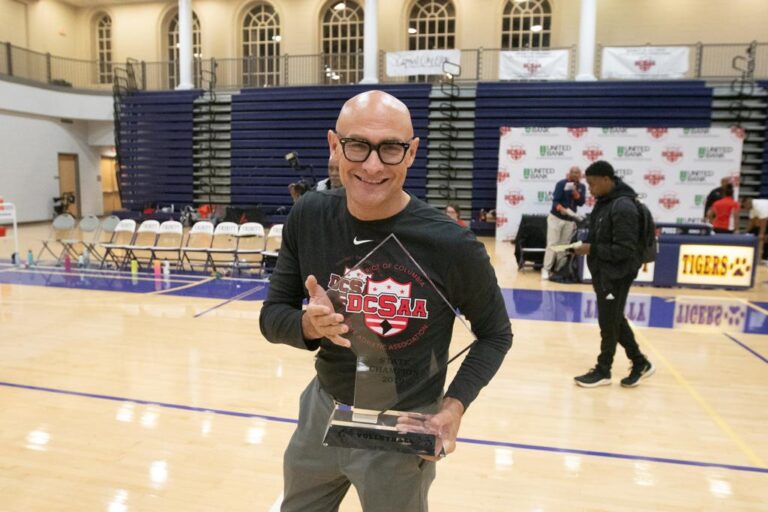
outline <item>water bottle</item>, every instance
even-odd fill
[[[64,257],[64,266],[65,272],[71,272],[71,258],[69,254],[67,252]]]
[[[130,268],[132,277],[136,277],[138,273],[138,269],[139,267],[138,262],[136,259],[132,259],[130,263]]]
[[[34,265],[34,258],[33,253],[31,249],[29,249],[27,253],[27,265],[30,267]]]

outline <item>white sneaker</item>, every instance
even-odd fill
[[[547,270],[543,269],[541,271],[541,280],[543,281],[545,280],[549,280],[549,273]]]

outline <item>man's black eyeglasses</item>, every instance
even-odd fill
[[[372,144],[368,141],[354,138],[339,137],[339,139],[345,158],[351,162],[359,163],[364,162],[368,159],[372,151],[376,151],[381,162],[388,165],[399,165],[404,159],[407,151],[410,146],[410,142],[404,142],[386,141],[379,144]]]

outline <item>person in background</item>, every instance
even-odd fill
[[[764,198],[755,199],[749,198],[744,198],[743,203],[743,207],[749,211],[749,223],[746,231],[758,237],[760,252],[760,257],[764,263],[768,263],[768,246],[766,246],[766,228],[768,224],[768,199]]]
[[[446,215],[458,223],[462,227],[467,227],[467,224],[460,218],[461,212],[459,205],[454,203],[450,203],[446,205],[445,210]]]
[[[552,207],[547,219],[547,243],[541,275],[542,280],[548,280],[550,272],[555,272],[566,260],[562,257],[559,262],[551,246],[569,244],[576,229],[576,209],[584,204],[586,197],[586,187],[581,181],[581,170],[577,165],[570,168],[567,178],[557,182],[554,190]]]
[[[622,387],[634,387],[655,372],[655,367],[640,350],[624,312],[630,288],[641,266],[640,253],[639,211],[635,201],[637,193],[615,175],[613,167],[606,161],[596,161],[586,169],[587,182],[591,193],[597,200],[591,215],[587,242],[574,249],[575,254],[587,256],[587,264],[592,275],[592,285],[596,295],[598,319],[601,339],[600,351],[596,366],[585,374],[575,377],[575,383],[582,387],[594,387],[611,384],[611,371],[617,344],[621,344],[628,358],[632,363],[630,374],[621,380]]]
[[[319,181],[316,186],[316,190],[319,191],[341,188],[343,186],[340,178],[339,169],[339,163],[331,156],[328,163],[328,178]]]
[[[712,225],[716,233],[722,233],[727,234],[739,232],[738,225],[738,213],[740,209],[738,202],[733,197],[734,193],[733,186],[729,184],[725,188],[722,198],[714,202],[708,211],[707,218]]]
[[[721,179],[720,186],[710,191],[707,197],[705,202],[704,213],[704,219],[708,219],[708,214],[713,204],[718,200],[723,198],[726,187],[731,184],[731,180],[728,176]]]

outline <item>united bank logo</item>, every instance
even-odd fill
[[[699,160],[724,160],[733,152],[734,148],[730,146],[703,146],[698,148],[697,156]]]
[[[714,175],[714,171],[708,170],[681,170],[679,173],[679,182],[682,184],[702,184],[709,183],[709,178],[712,178]]]
[[[652,186],[655,187],[664,182],[665,180],[665,176],[663,172],[659,170],[649,170],[642,178]]]
[[[683,136],[704,136],[710,134],[710,128],[683,128]]]
[[[524,195],[518,190],[512,190],[507,193],[504,197],[506,202],[512,207],[516,207],[522,203],[525,199]]]
[[[656,65],[656,61],[652,59],[639,59],[634,62],[634,64],[637,68],[643,72],[647,72],[651,69]]]
[[[668,132],[668,128],[647,128],[647,133],[649,133],[649,135],[655,139],[660,139],[665,136]]]
[[[621,178],[626,180],[628,178],[633,175],[634,172],[633,169],[627,168],[615,168],[614,171],[615,175]]]
[[[572,146],[567,144],[544,144],[539,146],[539,153],[540,157],[545,158],[551,158],[555,159],[562,158],[566,158],[570,157],[570,153],[572,149]]]
[[[510,173],[503,169],[500,169],[497,174],[497,182],[499,183],[503,183],[508,179],[510,178]]]
[[[598,160],[604,154],[600,146],[592,145],[593,146],[588,146],[582,151],[582,155],[587,159],[592,162]]]
[[[552,202],[553,198],[553,192],[551,191],[538,191],[537,196],[537,203],[542,204],[548,204]]]
[[[578,139],[579,139],[588,133],[588,128],[582,127],[578,127],[580,128],[568,128],[567,131],[573,138]]]
[[[602,128],[601,131],[602,135],[610,136],[613,135],[627,135],[629,132],[628,128]]]
[[[553,168],[546,167],[537,167],[533,168],[523,168],[523,179],[526,181],[545,181],[557,171]]]
[[[617,157],[624,159],[644,159],[648,158],[648,154],[651,150],[650,146],[639,145],[635,145],[625,146],[617,146]]]
[[[698,194],[694,196],[694,202],[695,206],[700,207],[704,205],[705,203],[703,194]]]
[[[524,133],[528,135],[536,135],[551,134],[551,132],[550,128],[546,127],[527,127],[525,128],[524,129]]]
[[[517,145],[510,147],[507,151],[507,155],[514,160],[520,160],[526,155],[526,151],[523,146]]]
[[[680,201],[675,192],[665,194],[659,198],[659,204],[667,210],[672,210],[676,209],[679,205]]]
[[[682,151],[679,147],[675,146],[669,146],[664,149],[661,154],[664,159],[671,163],[674,163],[680,160],[684,155]]]

